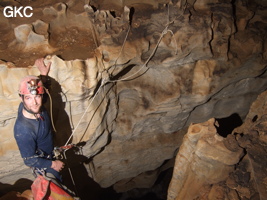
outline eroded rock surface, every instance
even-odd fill
[[[56,145],[63,145],[67,142],[83,143],[83,156],[89,159],[84,166],[89,176],[102,187],[114,186],[115,191],[124,192],[136,188],[148,188],[154,184],[160,172],[172,167],[167,161],[175,158],[177,152],[183,153],[182,149],[191,148],[185,144],[180,147],[183,137],[191,123],[200,123],[208,121],[212,130],[204,131],[208,138],[195,131],[200,138],[196,145],[198,149],[192,149],[196,156],[186,165],[196,176],[189,175],[178,188],[173,183],[169,198],[174,198],[178,191],[185,191],[189,180],[194,180],[198,177],[197,164],[210,167],[210,173],[204,171],[195,186],[196,190],[189,195],[197,195],[199,189],[212,186],[210,196],[223,189],[219,183],[224,181],[228,173],[239,173],[232,170],[242,155],[240,149],[248,148],[243,145],[231,146],[232,138],[224,139],[216,133],[213,122],[208,120],[214,118],[225,118],[235,113],[244,120],[251,104],[267,87],[266,61],[267,57],[266,44],[266,6],[265,2],[223,1],[148,1],[144,4],[140,1],[99,1],[42,1],[36,2],[20,1],[22,5],[32,5],[34,12],[33,18],[6,19],[2,14],[4,6],[19,3],[7,0],[1,3],[0,30],[0,78],[0,92],[1,128],[0,150],[1,160],[5,161],[0,171],[1,175],[0,182],[6,184],[14,184],[18,178],[18,173],[22,177],[32,180],[28,169],[19,158],[19,154],[13,135],[13,127],[18,103],[17,86],[21,78],[28,74],[38,75],[38,71],[33,65],[35,58],[46,57],[46,61],[53,61],[50,74],[52,81],[52,109],[53,119],[56,129]],[[252,148],[244,158],[244,164],[246,159],[251,160],[253,170],[257,167],[257,159],[252,159],[256,151]],[[267,141],[260,139],[254,142],[256,146]],[[262,191],[251,192],[263,195]],[[246,136],[244,141],[251,140]],[[181,197],[188,195],[182,192]],[[256,175],[259,182],[263,181]],[[228,158],[234,156],[234,161]]]
[[[266,158],[266,115],[267,111],[266,106],[266,102],[267,92],[263,92],[252,105],[243,125],[235,129],[226,139],[218,135],[216,129],[217,124],[213,118],[208,121],[200,124],[191,124],[181,146],[176,158],[174,170],[168,193],[168,200],[191,199],[206,199],[210,200],[215,199],[266,199]]]

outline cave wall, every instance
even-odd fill
[[[190,123],[203,123],[212,118],[224,118],[236,113],[244,120],[251,104],[261,92],[267,89],[266,68],[266,6],[264,2],[256,1],[188,1],[184,0],[174,1],[151,1],[144,3],[137,1],[125,1],[119,4],[115,1],[104,2],[87,1],[89,2],[69,1],[42,2],[34,5],[34,16],[28,19],[10,19],[0,16],[1,35],[0,64],[1,87],[0,92],[1,126],[0,153],[2,162],[0,182],[12,184],[17,180],[18,174],[32,180],[28,168],[22,164],[13,135],[13,129],[18,102],[17,87],[19,80],[26,74],[39,74],[33,63],[36,58],[43,57],[52,62],[50,75],[52,79],[52,112],[56,130],[56,145],[64,145],[72,135],[70,143],[83,143],[83,154],[91,160],[85,166],[90,177],[103,187],[113,186],[120,193],[137,187],[146,188],[153,185],[159,173],[170,166],[165,162],[175,157],[181,145]],[[1,12],[6,4],[1,3]],[[10,4],[17,2],[6,1]]]
[[[168,190],[168,200],[191,199],[209,200],[216,199],[267,199],[266,186],[266,160],[265,162],[267,141],[266,128],[266,95],[266,91],[259,95],[255,102],[251,106],[249,111],[243,124],[235,129],[225,138],[218,134],[219,122],[213,118],[203,123],[193,124],[189,126],[188,131],[184,137],[175,161],[173,175]],[[190,187],[190,192],[187,191]]]

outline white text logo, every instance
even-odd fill
[[[6,6],[3,11],[4,16],[8,18],[11,17],[15,17],[19,16],[22,17],[26,17],[28,18],[32,16],[34,14],[31,11],[34,9],[30,6],[23,7],[23,6],[16,8],[18,7]]]

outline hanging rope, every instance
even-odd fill
[[[116,68],[116,65],[119,58],[124,48],[126,41],[128,37],[131,26],[129,25],[125,38],[121,49],[119,53],[117,58],[116,59],[114,63],[114,67],[115,66],[111,73],[112,74]]]
[[[139,73],[143,68],[147,66],[147,64],[151,59],[154,55],[163,37],[167,32],[166,29],[168,29],[168,25],[162,32],[160,37],[156,45],[148,59],[146,61],[140,69],[131,75],[122,79],[117,80],[113,81],[108,81],[111,82],[116,82],[129,80],[129,79]]]
[[[50,100],[50,113],[52,126],[55,132],[57,132],[54,124],[53,116],[52,112],[53,113],[52,111],[53,107],[52,106],[53,104],[51,96],[48,89],[44,87],[43,87],[48,95]]]
[[[65,146],[68,145],[68,144],[70,140],[73,136],[75,132],[80,124],[83,118],[87,112],[89,108],[94,100],[96,96],[99,92],[102,86],[104,86],[105,82],[106,84],[105,79],[103,79],[100,86],[95,94],[91,100],[89,104],[83,114],[75,128],[69,138],[65,144]]]
[[[116,82],[129,80],[129,79],[139,73],[143,68],[147,66],[148,63],[154,55],[161,41],[165,34],[167,34],[169,32],[174,36],[173,32],[172,31],[168,29],[170,24],[171,24],[175,21],[173,19],[170,23],[169,18],[169,3],[168,5],[168,21],[166,26],[162,32],[158,41],[150,56],[149,57],[140,69],[133,74],[129,76],[122,79],[113,81],[108,81],[111,82]],[[177,54],[177,43],[175,38],[174,38],[176,45],[176,53],[174,54]],[[126,42],[126,38],[125,37],[124,43]],[[120,53],[118,57],[116,60],[117,61],[120,55]],[[125,36],[128,36],[128,32],[127,35]]]
[[[130,80],[130,78],[134,76],[140,72],[143,68],[147,66],[148,63],[155,54],[156,51],[161,41],[165,34],[169,33],[168,32],[172,33],[172,35],[174,35],[172,31],[168,29],[170,24],[172,24],[174,21],[169,22],[169,15],[168,17],[168,21],[166,26],[163,31],[162,31],[159,39],[156,45],[151,54],[146,61],[139,70],[134,73],[131,75],[122,79],[116,80],[112,80],[112,81],[108,78],[103,78],[99,87],[97,91],[94,95],[79,121],[76,126],[66,143],[65,146],[68,145],[69,141],[70,141],[74,134],[81,122],[83,118],[87,112],[92,103],[102,87],[106,84],[109,83],[114,83],[116,82]],[[116,60],[115,61],[115,66],[113,70],[114,71],[116,67],[117,60],[118,60],[121,54],[125,44],[129,33],[130,27],[129,25],[129,27],[120,52]],[[169,6],[168,8],[168,16],[169,14]],[[176,40],[175,41],[176,43]]]

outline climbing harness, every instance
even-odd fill
[[[76,145],[66,145],[68,146],[56,147],[54,149],[53,154],[54,154],[53,158],[57,159],[58,160],[62,160],[64,159],[67,163],[66,163],[74,188],[75,188],[75,192],[74,192],[69,189],[64,185],[62,183],[58,182],[54,175],[46,172],[46,168],[41,169],[33,167],[31,168],[33,176],[35,177],[35,181],[32,185],[32,190],[34,197],[35,200],[43,200],[44,197],[49,194],[50,196],[45,200],[57,200],[59,199],[53,197],[53,195],[58,196],[63,200],[79,200],[78,195],[77,189],[74,181],[70,167],[68,165],[66,153],[66,151],[74,147],[76,147]],[[37,157],[48,158],[52,158],[52,156],[53,155],[45,155],[45,153],[40,150],[36,150],[36,155],[30,157],[24,158],[25,160]],[[78,153],[81,154],[81,148],[78,147]]]
[[[68,163],[68,159],[67,158],[66,153],[68,150],[76,148],[75,154],[80,155],[84,154],[82,153],[82,149],[81,147],[74,144],[70,144],[68,145],[67,145],[59,147],[55,147],[53,151],[54,157],[59,160],[63,160],[63,158],[66,162],[66,165],[68,169],[69,174],[73,185],[75,189],[76,194],[78,195],[78,193],[75,182],[73,177],[72,172]]]
[[[72,147],[76,147],[76,145],[74,144],[69,144],[69,145],[58,147],[54,147],[53,154],[54,152],[54,157],[57,159],[62,159],[64,158],[62,154],[66,152],[64,151],[66,151],[72,148]]]
[[[52,159],[53,156],[52,155],[48,155],[41,150],[39,149],[37,149],[35,153],[35,155],[28,157],[23,157],[24,160],[26,160],[39,157],[39,158]]]

